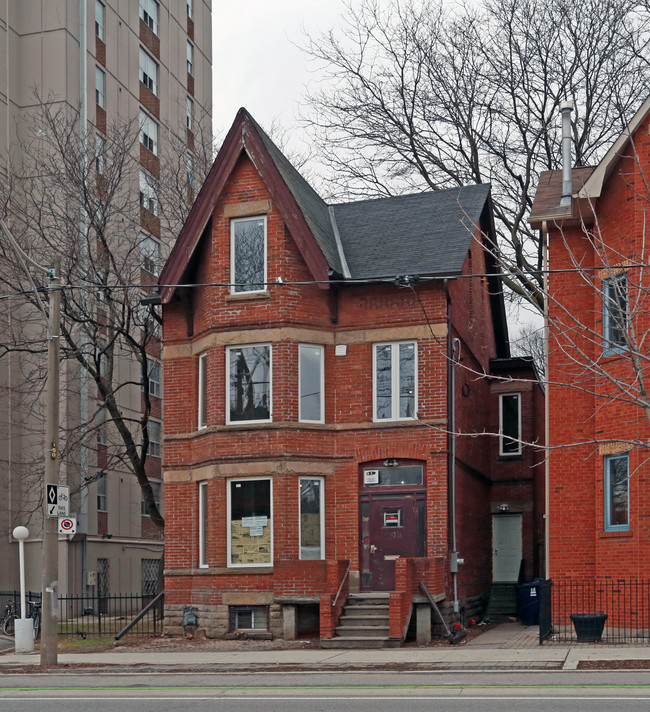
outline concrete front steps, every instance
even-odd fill
[[[320,644],[322,648],[341,648],[345,649],[364,648],[379,648],[400,646],[400,641],[391,640],[389,636],[389,593],[377,592],[349,595],[340,618],[335,637],[330,639],[321,639]]]

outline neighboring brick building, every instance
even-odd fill
[[[211,636],[252,634],[292,636],[319,625],[321,638],[331,638],[348,592],[390,592],[386,644],[403,640],[413,603],[421,604],[419,581],[425,581],[432,594],[462,614],[481,610],[493,580],[492,520],[505,547],[494,553],[498,578],[516,582],[523,558],[529,578],[537,572],[538,531],[542,513],[533,486],[536,451],[510,439],[463,434],[499,431],[501,404],[506,435],[539,441],[543,425],[542,398],[530,359],[510,359],[500,282],[489,246],[494,238],[489,185],[327,206],[287,160],[243,108],[238,114],[160,278],[163,315],[165,382],[166,601],[169,630],[179,625],[182,605],[198,606],[199,624]],[[429,608],[419,605],[419,638],[427,638],[431,617]],[[465,560],[456,577],[452,571],[457,556]],[[458,437],[452,439],[454,412]]]
[[[550,421],[549,518],[550,575],[554,580],[571,579],[583,582],[607,579],[650,578],[650,548],[648,462],[650,431],[644,381],[647,371],[649,312],[648,306],[648,180],[650,176],[650,102],[649,98],[598,166],[575,168],[562,206],[562,171],[547,172],[541,176],[530,219],[533,225],[548,233],[549,265],[549,417]]]

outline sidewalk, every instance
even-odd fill
[[[463,645],[430,647],[408,647],[392,649],[372,649],[338,650],[327,649],[231,650],[225,651],[203,650],[175,652],[145,652],[127,647],[118,647],[108,652],[96,653],[65,653],[58,656],[59,666],[87,666],[88,672],[97,672],[97,666],[115,670],[127,667],[130,671],[171,670],[224,671],[258,671],[315,670],[332,671],[377,669],[404,670],[500,670],[575,670],[582,660],[650,660],[650,646],[539,645],[536,627],[527,628],[517,623],[504,623]],[[39,654],[19,655],[10,652],[0,655],[0,674],[21,668],[39,666]]]

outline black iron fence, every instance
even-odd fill
[[[78,636],[82,638],[107,636],[118,637],[128,627],[127,635],[138,635],[149,636],[162,634],[164,619],[164,595],[157,596],[137,594],[123,594],[106,596],[77,596],[67,595],[58,597],[58,623],[59,635],[68,636]],[[16,591],[0,592],[0,601],[2,608],[10,601],[20,602],[20,592]],[[28,592],[26,600],[40,602],[41,592]]]
[[[617,580],[607,579],[602,581],[553,580],[546,581],[540,586],[539,599],[540,643],[625,643],[650,644],[650,581],[640,580]]]

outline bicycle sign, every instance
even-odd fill
[[[75,534],[76,532],[77,522],[75,517],[59,517],[58,534]]]
[[[55,518],[67,518],[69,514],[70,490],[69,486],[65,485],[46,484],[46,513],[48,517]]]

